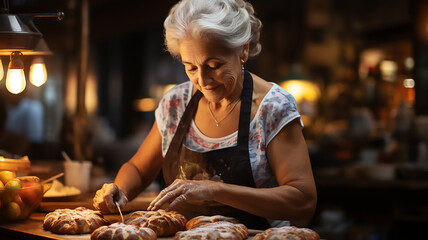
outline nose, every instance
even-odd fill
[[[209,85],[213,80],[209,74],[208,75],[207,71],[201,70],[199,72],[198,81],[199,85],[203,87]]]

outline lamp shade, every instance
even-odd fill
[[[31,29],[28,25],[23,22],[18,15],[2,13],[0,15],[0,51],[22,51],[20,52],[30,51],[34,50],[34,49],[42,37],[42,34],[36,30]]]

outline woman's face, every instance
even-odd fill
[[[247,57],[244,53],[238,54],[213,40],[204,40],[192,38],[187,38],[180,41],[179,46],[179,50],[182,62],[184,64],[186,72],[190,80],[204,95],[207,100],[211,102],[218,102],[224,99],[234,100],[242,88],[241,63],[241,58],[246,62]]]

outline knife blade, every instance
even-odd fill
[[[117,201],[114,202],[116,206],[117,207],[121,217],[122,223],[124,223],[124,220],[123,215],[121,211],[120,207]]]

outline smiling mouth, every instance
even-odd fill
[[[206,91],[213,91],[219,87],[220,86],[216,86],[214,87],[204,87],[203,89]]]

